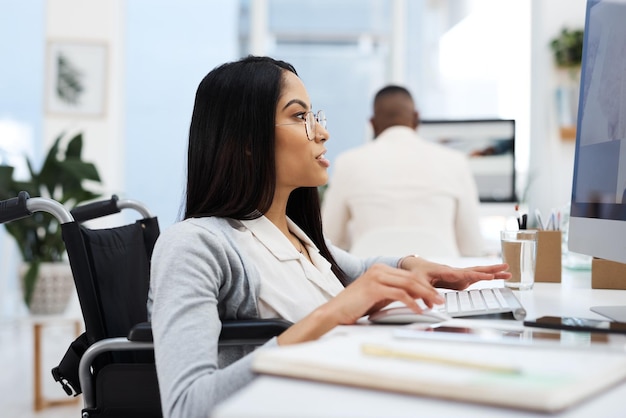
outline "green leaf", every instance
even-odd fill
[[[575,67],[581,65],[584,34],[584,30],[580,29],[570,30],[566,28],[561,30],[558,36],[550,41],[550,48],[552,49],[557,66],[562,67]]]
[[[79,158],[68,158],[64,161],[59,163],[62,172],[74,177],[76,179],[81,181],[85,180],[100,181],[100,178],[97,170],[94,164],[81,161]]]
[[[66,158],[74,157],[75,158],[80,159],[82,151],[82,147],[83,141],[82,133],[79,133],[72,138],[69,142],[66,151]]]

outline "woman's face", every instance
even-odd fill
[[[316,122],[315,138],[309,142],[305,126],[306,113],[312,110],[308,94],[301,80],[295,74],[284,70],[282,92],[277,104],[276,115],[275,128],[277,188],[287,188],[292,190],[299,187],[315,187],[326,184],[328,180],[327,169],[331,163],[323,157],[327,151],[324,144],[329,137],[328,131]]]

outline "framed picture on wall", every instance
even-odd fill
[[[105,112],[107,73],[107,47],[105,43],[74,41],[50,41],[47,46],[46,71],[46,91],[45,100],[47,112],[53,114],[66,114],[80,116],[103,116]]]

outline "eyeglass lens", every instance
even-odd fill
[[[307,136],[309,140],[313,140],[316,135],[316,122],[320,124],[324,128],[326,128],[326,120],[325,113],[321,110],[314,114],[313,112],[309,112],[306,117],[306,124]]]

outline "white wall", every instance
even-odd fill
[[[124,44],[124,0],[95,1],[87,2],[79,0],[46,0],[46,22],[45,41],[64,41],[105,44],[107,49],[107,60],[104,114],[100,116],[92,116],[46,113],[44,117],[44,144],[45,149],[62,132],[83,132],[83,155],[86,161],[96,161],[104,186],[104,193],[123,189],[125,174],[119,162],[123,160],[125,153],[122,131],[124,111],[122,97],[123,97],[124,75],[121,70]]]
[[[187,134],[195,90],[202,77],[216,65],[236,58],[237,50],[238,3],[215,0],[134,0],[130,2],[119,0],[84,1],[80,0],[42,0],[26,3],[0,0],[0,119],[7,118],[32,128],[34,152],[33,161],[40,161],[43,153],[61,132],[83,132],[83,157],[96,164],[103,182],[102,194],[114,193],[144,202],[159,218],[163,228],[175,221],[182,197]],[[50,113],[44,104],[46,44],[51,41],[68,41],[74,43],[97,43],[106,45],[107,55],[104,112],[100,115]],[[14,244],[2,228],[0,235],[0,318],[25,315],[17,277],[17,268],[20,260]]]
[[[207,72],[219,64],[237,58],[237,2],[224,3],[217,0],[135,0],[128,2],[121,0],[94,1],[72,0],[46,0],[46,40],[64,40],[105,43],[108,51],[105,110],[104,115],[91,117],[45,114],[44,123],[45,147],[62,131],[84,131],[84,159],[96,162],[103,182],[103,194],[114,194],[143,202],[158,216],[164,227],[176,222],[184,186],[184,170],[187,135],[196,87]]]
[[[126,3],[126,48],[123,72],[127,78],[123,106],[127,112],[123,135],[127,153],[118,168],[126,174],[122,194],[129,198],[141,200],[158,216],[162,228],[170,225],[177,220],[185,183],[185,166],[189,126],[197,86],[205,75],[218,64],[238,58],[238,2],[214,0],[135,0]]]
[[[527,203],[531,209],[538,208],[544,213],[550,213],[551,208],[558,208],[570,204],[574,156],[574,141],[560,139],[556,115],[555,90],[557,83],[557,76],[548,42],[563,28],[584,28],[586,0],[532,0],[531,20],[532,24],[531,39],[532,50],[531,63],[531,133],[530,178]]]
[[[39,147],[42,130],[43,92],[43,74],[41,70],[43,66],[44,54],[44,0],[31,0],[27,2],[16,2],[12,0],[0,0],[0,125],[0,148],[8,148],[13,141],[17,142],[14,151],[16,157],[34,146]],[[15,245],[3,228],[0,226],[0,318],[16,315],[25,310],[21,298],[21,293],[15,275],[19,254]]]

